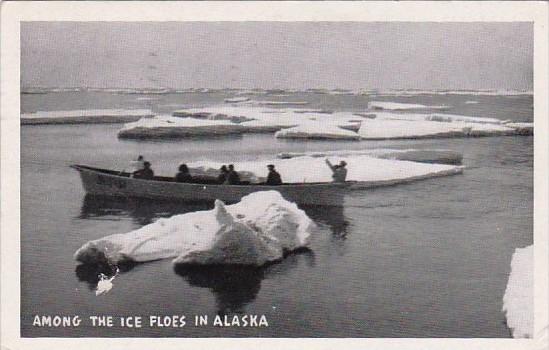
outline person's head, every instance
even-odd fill
[[[224,165],[222,165],[220,169],[221,172],[227,172],[228,171],[226,166]]]
[[[339,167],[344,167],[348,164],[346,162],[342,160],[341,162],[340,160]]]
[[[270,165],[267,165],[267,167],[269,171],[273,171],[275,168],[276,167],[272,164],[268,164]]]
[[[234,169],[234,165],[232,164],[231,163],[228,167],[229,171],[233,171]]]
[[[151,167],[151,163],[147,161],[146,160],[143,164],[146,169],[149,169]]]
[[[179,172],[186,173],[190,172],[189,171],[189,170],[186,164],[181,164],[179,167]]]
[[[141,161],[145,158],[141,155],[139,155],[137,159],[139,161]]]

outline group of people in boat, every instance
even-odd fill
[[[233,164],[227,166],[223,164],[219,170],[219,174],[217,178],[217,183],[220,184],[235,185],[242,184],[240,177]],[[149,180],[154,178],[154,172],[151,168],[151,163],[144,160],[144,158],[141,154],[133,163],[134,170],[130,175],[135,178]],[[347,171],[346,162],[342,161],[338,164],[332,164],[327,158],[325,161],[332,171],[332,181],[338,183],[342,183],[346,181]],[[266,180],[263,185],[275,186],[283,184],[281,176],[272,164],[267,165],[268,172]],[[178,169],[178,172],[173,179],[177,182],[186,183],[191,183],[195,181],[190,173],[188,166],[185,164],[181,164]]]

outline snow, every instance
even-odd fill
[[[266,191],[251,194],[243,198],[240,203],[228,206],[217,199],[214,210],[193,212],[162,219],[129,233],[113,235],[85,243],[75,254],[75,259],[84,263],[101,263],[106,261],[112,264],[128,261],[141,262],[169,258],[174,258],[173,263],[178,264],[239,264],[260,266],[268,262],[279,260],[287,253],[307,245],[311,230],[314,226],[312,220],[293,203],[286,201],[277,191]]]
[[[414,121],[406,120],[391,120],[376,119],[372,120],[365,120],[362,124],[358,134],[364,139],[410,139],[440,137],[457,137],[480,136],[509,135],[518,134],[518,130],[504,125],[475,123],[455,122],[445,122],[421,120]]]
[[[411,149],[367,149],[365,150],[346,150],[315,152],[287,152],[277,154],[277,158],[286,159],[303,156],[316,157],[322,157],[322,158],[335,156],[344,157],[363,155],[384,159],[403,160],[425,163],[452,164],[456,165],[461,164],[463,157],[459,152],[448,150]]]
[[[152,111],[148,109],[89,109],[87,110],[74,110],[52,111],[40,111],[33,113],[27,113],[21,114],[21,124],[52,124],[75,123],[119,123],[139,120],[141,118],[147,118],[155,116]]]
[[[379,112],[374,115],[376,115],[376,119],[391,120],[425,121],[452,122],[467,122],[471,123],[492,124],[502,124],[505,122],[496,118],[474,117],[460,115],[448,114],[437,113],[421,114],[410,113],[402,114],[387,112]]]
[[[385,110],[400,110],[423,109],[449,109],[449,106],[431,106],[419,104],[402,103],[392,102],[372,101],[368,103],[368,109]]]
[[[511,263],[511,271],[503,299],[503,310],[506,314],[507,324],[511,330],[514,338],[532,338],[534,329],[534,293],[533,289],[534,285],[533,271],[534,267],[533,262],[533,244],[524,248],[517,248],[513,255]]]
[[[367,155],[335,155],[329,157],[330,161],[335,164],[342,160],[346,160],[348,172],[347,181],[357,181],[354,187],[361,188],[396,184],[433,177],[458,174],[463,171],[462,167],[453,165],[423,163],[390,159],[382,159]],[[241,180],[249,180],[253,182],[263,181],[267,173],[266,164],[273,164],[281,175],[284,182],[289,183],[314,182],[332,182],[332,172],[325,163],[324,158],[309,156],[300,156],[283,160],[278,158],[233,163],[238,172],[246,172],[247,176],[241,176]],[[223,163],[210,161],[199,161],[188,163],[189,167],[208,174],[215,175]]]
[[[191,118],[182,118],[162,115],[147,119],[141,119],[136,122],[125,124],[123,128],[118,132],[118,137],[123,138],[167,138],[222,135],[235,134],[241,134],[247,130],[239,124],[226,120],[206,120]]]
[[[359,140],[360,136],[355,132],[343,129],[335,125],[331,125],[327,123],[316,122],[314,123],[308,123],[287,129],[279,130],[275,135],[276,138],[297,139],[303,138],[312,139],[323,139],[346,140]]]

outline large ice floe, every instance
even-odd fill
[[[529,123],[524,123],[524,125],[516,125],[519,123],[512,123],[506,124],[502,123],[470,122],[461,121],[459,120],[443,121],[424,119],[409,119],[376,118],[376,119],[363,121],[359,133],[362,139],[407,139],[430,138],[470,137],[491,136],[514,135],[532,135],[534,126]]]
[[[243,198],[238,204],[226,205],[217,199],[213,210],[193,212],[159,220],[132,232],[112,235],[85,243],[74,255],[75,259],[86,264],[108,263],[117,264],[130,261],[141,262],[169,258],[173,258],[174,264],[234,264],[259,266],[283,258],[284,254],[306,246],[314,223],[308,216],[293,203],[286,201],[277,191],[266,191],[251,194]]]
[[[517,248],[512,258],[511,265],[511,271],[503,299],[503,310],[506,314],[507,324],[511,330],[514,338],[532,338],[534,330],[534,293],[533,289],[534,285],[533,270],[534,269],[533,258],[534,253],[533,244],[524,248]]]
[[[302,138],[313,139],[323,139],[346,140],[359,140],[360,136],[356,132],[348,130],[332,124],[319,122],[307,123],[291,128],[281,130],[275,133],[275,138],[298,139]]]
[[[153,112],[148,109],[92,109],[90,110],[75,110],[53,111],[40,111],[33,113],[27,113],[21,114],[21,124],[65,124],[88,123],[125,123],[138,120],[142,118],[150,118],[154,116]]]
[[[378,158],[372,155],[333,153],[328,156],[332,164],[342,160],[346,160],[348,172],[347,181],[357,181],[353,184],[353,188],[364,188],[391,185],[434,177],[460,174],[464,170],[461,166],[442,164],[429,164],[411,161]],[[243,173],[240,179],[257,183],[263,181],[267,173],[266,164],[273,164],[281,175],[284,183],[332,182],[332,173],[322,157],[306,155],[283,159],[278,158],[261,160],[238,162],[234,163],[236,170]],[[196,174],[216,175],[220,167],[223,163],[211,161],[198,161],[187,164]]]
[[[138,138],[165,138],[199,136],[209,136],[250,133],[275,133],[276,138],[313,139],[345,139],[349,140],[434,138],[435,137],[466,137],[512,135],[533,135],[533,123],[516,123],[497,119],[437,113],[418,114],[381,111],[373,113],[349,112],[332,112],[328,111],[287,108],[269,108],[243,104],[184,109],[175,111],[169,116],[159,116],[126,124],[119,133],[119,137]]]
[[[177,117],[160,115],[149,119],[141,119],[132,123],[125,124],[123,128],[118,131],[118,137],[123,138],[173,138],[203,136],[230,135],[245,133],[246,129],[240,124],[231,122],[230,120],[216,120],[189,118],[181,118]]]
[[[377,158],[393,160],[401,160],[425,163],[433,163],[458,165],[462,163],[463,157],[461,153],[454,151],[442,149],[385,149],[380,148],[376,149],[352,150],[325,151],[303,152],[285,152],[277,154],[277,158],[283,159],[287,159],[306,156],[316,158],[335,157],[349,157],[365,155]]]
[[[449,106],[439,105],[438,106],[432,105],[413,104],[409,103],[386,102],[382,101],[371,101],[367,104],[369,109],[378,110],[402,110],[425,109],[449,109]]]

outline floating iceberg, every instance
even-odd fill
[[[374,140],[385,139],[416,139],[420,138],[451,137],[474,137],[485,136],[508,135],[514,135],[519,134],[519,129],[497,124],[468,123],[462,122],[445,122],[421,120],[414,121],[408,120],[388,120],[374,119],[363,122],[359,131],[359,135],[364,139]]]
[[[136,122],[125,124],[123,128],[118,131],[118,138],[135,138],[139,139],[156,138],[176,138],[202,136],[215,136],[241,134],[247,130],[239,124],[226,120],[204,120],[192,118],[183,118],[168,116],[157,116],[149,119],[141,119]]]
[[[534,123],[530,123],[524,122],[520,123],[516,122],[506,122],[504,125],[507,127],[513,128],[518,135],[533,135]]]
[[[466,104],[477,104],[480,102],[473,100],[469,100],[464,102]]]
[[[401,114],[403,113],[380,112],[375,113],[376,117],[372,119],[391,120],[423,121],[452,122],[466,122],[470,123],[491,124],[502,124],[506,122],[496,118],[474,117],[460,115],[437,113],[421,114],[411,113]]]
[[[124,123],[136,121],[142,118],[152,118],[154,115],[150,109],[92,109],[90,110],[76,110],[54,111],[40,111],[33,113],[27,113],[21,114],[21,124],[25,125],[30,124],[68,124],[91,123]]]
[[[419,104],[388,102],[376,101],[372,101],[368,103],[368,109],[381,110],[401,110],[424,109],[449,109],[449,106],[431,106]]]
[[[308,123],[286,129],[281,130],[275,133],[275,138],[298,139],[304,138],[311,139],[322,139],[345,140],[359,140],[360,136],[355,132],[341,128],[337,126],[326,123],[317,122],[315,123]]]
[[[240,203],[228,206],[220,201],[216,201],[214,210],[196,212],[179,215],[166,219],[162,219],[134,231],[124,234],[116,234],[85,243],[74,255],[76,260],[89,264],[106,263],[117,264],[129,261],[141,262],[169,258],[174,258],[173,262],[177,264],[232,264],[260,266],[268,262],[279,260],[286,253],[307,246],[310,232],[314,226],[313,221],[293,203],[286,201],[277,191],[266,191],[251,194],[243,198]]]
[[[511,263],[511,270],[508,282],[503,299],[503,310],[506,314],[507,324],[511,330],[514,338],[532,338],[534,330],[534,289],[533,269],[534,271],[533,256],[534,252],[533,245],[523,248],[517,248],[513,255]]]

